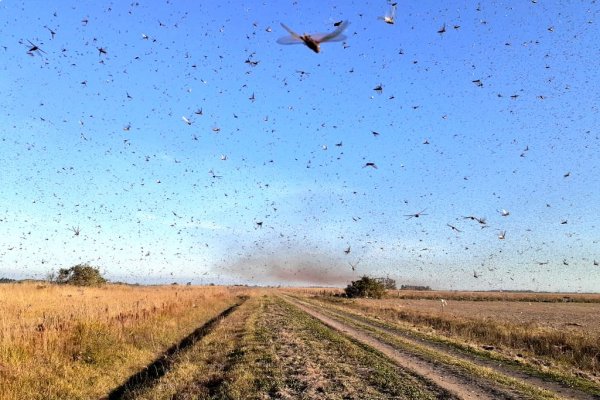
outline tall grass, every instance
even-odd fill
[[[222,287],[167,286],[141,287],[121,285],[109,285],[98,288],[83,288],[30,283],[0,285],[0,391],[3,399],[42,398],[90,398],[102,396],[141,367],[149,363],[166,348],[198,326],[235,302],[239,291]]]

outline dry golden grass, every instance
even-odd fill
[[[308,295],[327,296],[342,295],[344,292],[344,290],[339,288],[325,287],[291,287],[287,288],[283,288],[279,289],[281,292],[299,295]]]
[[[237,301],[237,296],[244,290],[221,287],[169,286],[145,287],[141,286],[109,285],[98,288],[83,288],[32,283],[0,285],[0,391],[3,399],[44,398],[89,398],[100,397],[121,383],[130,375],[150,362],[164,350],[203,323]]]
[[[260,373],[261,365],[251,357],[256,355],[267,356],[263,348],[257,351],[253,348],[256,325],[262,302],[260,296],[254,296],[244,303],[216,326],[214,330],[201,340],[178,356],[172,369],[159,379],[131,393],[127,393],[126,398],[133,398],[141,400],[208,398],[260,398],[252,395],[256,392],[254,386],[258,381],[273,382],[273,373],[269,370],[269,376],[264,376]]]

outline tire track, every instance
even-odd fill
[[[502,388],[491,386],[488,382],[476,377],[468,378],[459,375],[440,364],[434,364],[406,351],[400,350],[370,335],[366,332],[336,320],[287,296],[283,296],[284,300],[292,304],[313,317],[319,320],[331,328],[341,332],[350,337],[379,351],[402,367],[407,369],[431,381],[438,386],[458,397],[466,400],[489,399],[513,399],[520,398],[520,396]]]
[[[434,351],[483,367],[488,368],[508,377],[520,380],[526,383],[555,393],[562,398],[577,400],[595,400],[600,399],[600,396],[572,387],[558,381],[529,374],[525,371],[517,367],[502,363],[498,361],[487,359],[471,354],[453,347],[447,344],[430,341],[424,338],[416,336],[408,332],[404,332],[388,327],[380,325],[377,321],[370,320],[366,317],[354,314],[344,310],[327,308],[327,310],[330,314],[354,320],[373,329],[401,338],[401,340],[417,346],[425,347]]]
[[[215,329],[219,323],[247,300],[247,297],[240,297],[240,301],[226,309],[199,327],[179,342],[170,347],[151,363],[130,377],[120,386],[112,390],[104,399],[110,400],[125,399],[130,398],[130,394],[141,388],[151,386],[171,369],[174,364],[176,356],[196,343]]]

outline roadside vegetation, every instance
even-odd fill
[[[105,285],[101,287],[88,287],[35,283],[8,284],[0,285],[0,391],[2,399],[56,399],[60,398],[79,399],[99,398],[150,362],[167,348],[206,321],[238,301],[240,291],[221,287],[167,286],[150,287],[118,285]]]
[[[552,372],[560,374],[564,380],[572,380],[583,379],[591,382],[593,386],[600,388],[600,337],[596,331],[585,331],[569,329],[560,329],[532,323],[509,322],[505,320],[479,317],[476,308],[470,309],[470,316],[458,316],[447,311],[440,301],[436,311],[429,310],[425,311],[398,304],[391,304],[385,300],[351,300],[322,295],[319,299],[341,309],[347,310],[378,321],[383,321],[397,327],[399,323],[403,328],[417,332],[430,340],[453,343],[466,348],[470,347],[479,351],[492,352],[504,355],[508,359],[520,364],[529,365],[544,373]],[[452,305],[457,308],[461,305],[455,301]],[[530,308],[530,313],[535,313],[535,308]]]

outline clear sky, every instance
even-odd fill
[[[84,262],[100,267],[109,279],[133,282],[166,282],[343,285],[362,275],[389,276],[404,284],[422,284],[441,289],[509,289],[599,291],[600,285],[600,191],[600,28],[600,4],[592,1],[507,1],[444,3],[433,1],[398,1],[392,25],[380,18],[394,13],[386,1],[218,1],[0,1],[0,277],[40,278],[50,271]],[[323,43],[318,54],[303,45],[281,45],[276,41],[287,34],[280,22],[301,34],[328,33],[342,20],[349,20],[343,41]]]

